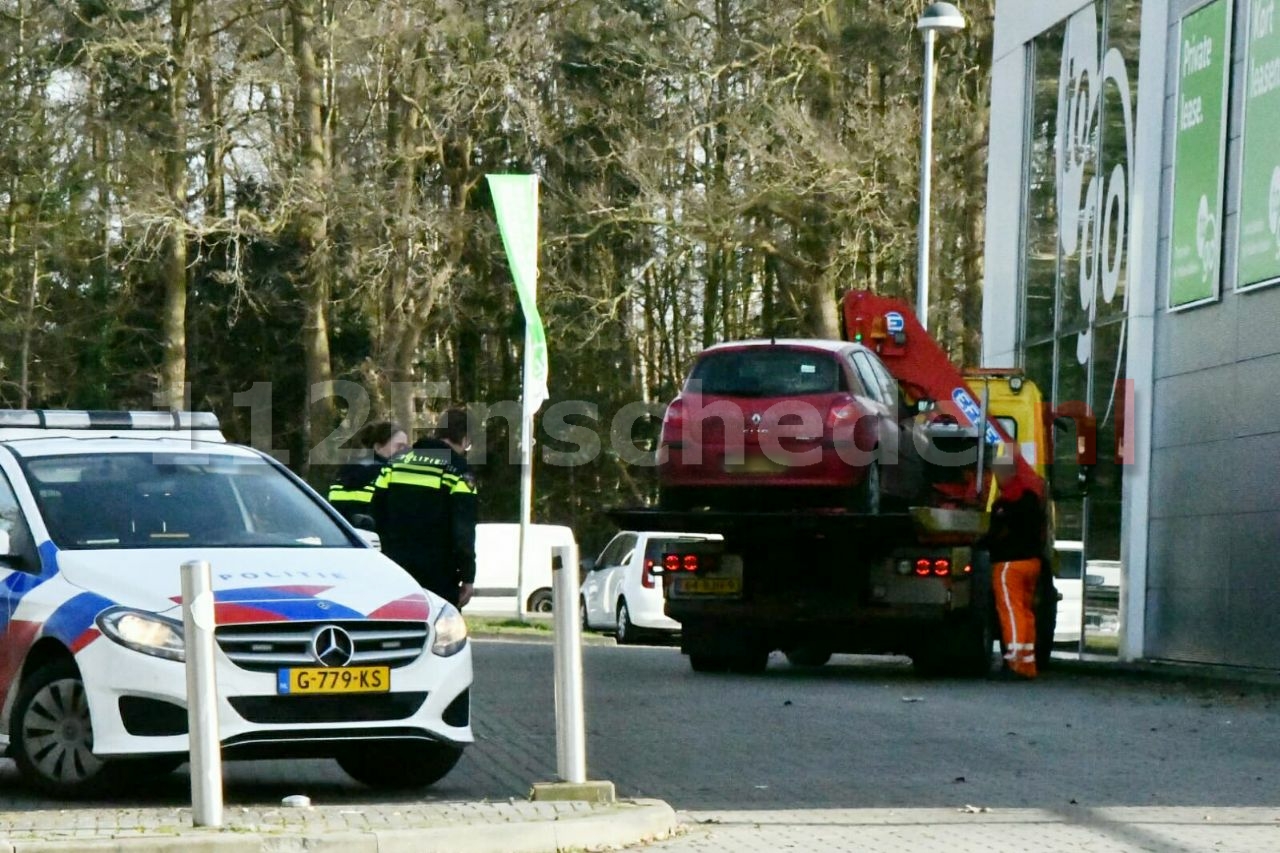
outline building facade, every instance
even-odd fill
[[[1086,565],[1121,565],[1119,655],[1126,657],[1280,669],[1280,646],[1269,633],[1280,597],[1274,578],[1280,565],[1280,339],[1280,75],[1280,29],[1273,0],[1002,0],[996,6],[989,164],[983,363],[992,366],[1021,365],[1062,410],[1086,411],[1097,420],[1097,453],[1086,495],[1058,501],[1058,538],[1083,541]]]

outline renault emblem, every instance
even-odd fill
[[[350,663],[354,653],[354,643],[348,632],[338,626],[327,625],[315,630],[311,642],[311,652],[316,661],[325,667],[342,667]]]

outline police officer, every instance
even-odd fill
[[[464,407],[446,410],[434,435],[417,441],[412,449],[386,464],[374,484],[372,507],[383,552],[411,574],[419,584],[461,608],[471,599],[475,574],[475,529],[477,517],[476,482],[464,456],[470,448],[468,415]]]
[[[385,464],[393,457],[409,448],[408,436],[404,429],[392,421],[379,421],[370,424],[362,431],[361,445],[373,449],[373,458],[360,460],[347,464],[339,471],[335,480],[328,489],[327,500],[350,522],[359,514],[370,515],[375,482]]]

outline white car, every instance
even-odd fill
[[[1054,637],[1054,643],[1078,643],[1081,636],[1083,596],[1082,573],[1083,561],[1083,542],[1076,540],[1060,540],[1055,542],[1055,549],[1058,560],[1057,574],[1054,578],[1054,585],[1061,596],[1058,606]]]
[[[646,634],[674,634],[680,630],[679,623],[665,615],[662,576],[652,571],[672,545],[681,542],[720,539],[719,535],[680,533],[623,531],[613,538],[593,563],[586,566],[587,572],[582,581],[580,609],[583,629],[613,632],[619,645],[634,642]]]
[[[524,576],[519,578],[520,542],[520,523],[483,523],[477,525],[475,537],[476,569],[473,597],[467,607],[468,614],[513,615],[517,606],[517,586],[522,590],[522,612],[546,614],[552,612],[552,572],[553,550],[555,546],[572,546],[576,543],[572,530],[565,526],[541,524],[528,525],[529,564],[524,567]]]
[[[472,738],[469,703],[472,665],[465,624],[457,609],[420,587],[290,471],[264,453],[224,442],[213,415],[0,411],[0,738],[25,780],[55,795],[71,796],[97,790],[144,772],[167,772],[187,759],[189,751],[180,565],[195,559],[211,563],[214,592],[218,733],[224,758],[333,757],[354,778],[377,787],[424,787],[448,774]]]

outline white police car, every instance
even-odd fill
[[[212,413],[0,411],[0,738],[26,780],[59,796],[89,792],[141,772],[166,772],[187,759],[188,742],[179,566],[193,558],[211,562],[215,595],[219,729],[224,758],[333,757],[354,778],[377,787],[424,787],[447,775],[473,738],[469,718],[471,659],[465,624],[457,609],[421,588],[293,474],[262,452],[226,443]]]

